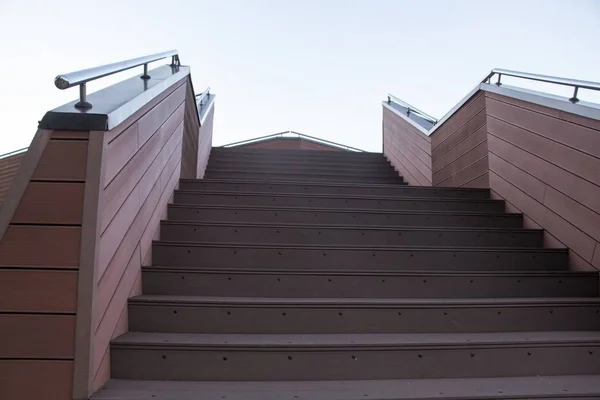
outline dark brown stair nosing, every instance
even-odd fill
[[[494,252],[513,253],[517,252],[534,253],[550,253],[563,254],[568,253],[568,248],[538,248],[516,247],[496,247],[434,246],[383,246],[371,245],[367,246],[351,245],[297,245],[293,244],[241,243],[230,242],[220,243],[188,242],[156,240],[154,240],[152,246],[175,246],[217,248],[227,248],[268,249],[325,250],[342,250],[365,251],[381,250],[390,251],[417,251],[440,252]]]
[[[149,306],[157,305],[200,306],[222,306],[228,308],[264,307],[311,308],[380,308],[413,308],[418,309],[437,308],[450,309],[500,307],[507,308],[538,307],[587,307],[600,305],[600,297],[543,297],[523,298],[519,297],[499,298],[360,298],[297,298],[209,296],[173,295],[139,295],[129,299],[130,304]]]
[[[150,271],[172,273],[192,273],[203,274],[207,273],[225,275],[235,274],[266,275],[298,275],[302,276],[306,275],[339,276],[376,276],[437,277],[485,277],[489,276],[510,277],[562,277],[575,276],[596,278],[600,278],[600,272],[594,271],[582,271],[568,270],[560,271],[556,270],[540,271],[462,271],[451,272],[424,270],[405,271],[377,270],[376,269],[365,271],[349,269],[348,270],[338,269],[315,269],[311,270],[301,269],[278,269],[242,268],[218,268],[202,267],[153,265],[141,267],[143,271]]]
[[[110,379],[102,389],[93,395],[92,400],[121,400],[126,399],[149,400],[200,400],[220,398],[235,400],[259,399],[270,400],[287,398],[343,400],[355,400],[368,398],[372,400],[466,400],[530,400],[534,399],[557,400],[597,400],[600,396],[600,375],[565,375],[561,376],[534,376],[479,378],[431,379],[373,380],[329,381],[249,381],[151,381]]]
[[[413,186],[393,184],[358,184],[358,185],[341,182],[312,182],[306,183],[295,181],[281,181],[259,180],[220,179],[205,178],[203,179],[181,179],[180,182],[193,183],[224,183],[241,184],[256,183],[278,185],[290,184],[295,185],[318,186],[352,187],[378,188],[389,189],[399,188],[404,190],[408,189],[439,191],[451,191],[474,192],[489,192],[489,189],[479,188],[461,188],[445,187],[423,186]]]
[[[456,198],[417,197],[376,196],[367,195],[363,196],[356,195],[334,194],[316,194],[296,193],[250,192],[222,191],[205,190],[201,189],[197,190],[175,190],[175,194],[218,195],[245,197],[260,196],[295,198],[315,198],[364,200],[413,201],[442,202],[476,203],[497,204],[504,203],[504,200],[484,199]]]
[[[360,230],[377,231],[396,231],[400,230],[413,231],[440,232],[490,232],[513,233],[522,233],[539,234],[544,232],[544,229],[527,228],[508,228],[486,227],[448,227],[410,226],[368,225],[347,225],[331,224],[327,225],[319,224],[283,223],[240,222],[221,221],[196,221],[162,220],[161,225],[208,226],[233,227],[250,227],[273,228],[298,228],[313,229],[317,230],[322,229]]]
[[[363,349],[442,349],[465,348],[492,348],[545,347],[559,345],[567,345],[571,347],[580,347],[592,345],[600,347],[600,331],[536,331],[531,332],[467,333],[396,333],[374,334],[370,333],[350,334],[222,334],[128,332],[110,342],[113,348],[166,349],[192,349],[213,348],[237,350],[290,350],[294,349],[311,351],[325,349],[346,349],[359,351]]]

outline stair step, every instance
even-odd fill
[[[233,157],[237,158],[246,157],[281,159],[289,159],[293,158],[306,159],[332,159],[348,161],[378,161],[386,158],[382,153],[358,152],[334,151],[305,150],[285,149],[241,149],[213,148],[211,150],[210,157],[216,159],[223,157]]]
[[[498,213],[438,211],[403,211],[395,210],[320,208],[269,206],[226,206],[214,204],[197,205],[169,204],[168,209],[168,219],[176,221],[198,221],[288,223],[313,223],[322,225],[331,224],[339,225],[388,226],[456,227],[478,227],[521,228],[523,223],[522,214]]]
[[[235,163],[227,162],[216,166],[208,165],[206,169],[205,175],[209,175],[215,172],[231,172],[233,173],[242,171],[263,174],[269,174],[275,171],[279,174],[305,174],[307,175],[318,174],[351,176],[390,177],[396,177],[400,175],[389,165],[385,168],[353,168],[342,166],[316,166],[312,164],[287,166],[289,165],[263,163],[259,165],[246,163]]]
[[[600,375],[565,375],[563,376],[537,376],[486,378],[382,380],[363,381],[271,381],[255,382],[233,381],[206,381],[202,382],[172,381],[111,380],[98,392],[92,398],[92,400],[214,400],[220,399],[235,400],[279,400],[283,399],[338,400],[430,400],[434,399],[461,400],[527,400],[536,399],[540,400],[561,399],[591,400],[600,398]]]
[[[382,176],[376,173],[369,175],[334,174],[326,173],[278,173],[275,169],[264,173],[258,172],[254,172],[242,170],[235,171],[231,170],[220,170],[218,171],[207,171],[204,176],[211,179],[242,179],[285,180],[292,180],[306,182],[346,182],[367,183],[371,184],[376,183],[382,183],[391,184],[404,182],[401,176]]]
[[[274,270],[254,269],[215,269],[177,266],[173,264],[169,266],[143,267],[143,293],[150,295],[175,295],[269,297],[372,298],[433,298],[540,297],[591,297],[599,295],[598,272],[563,271],[517,272],[428,272],[424,271],[414,272],[380,271],[374,270],[367,272],[327,269],[313,270],[299,269]]]
[[[206,190],[185,191],[175,190],[174,201],[178,204],[209,204],[226,205],[303,207],[360,209],[397,210],[420,210],[496,212],[504,212],[504,202],[499,200],[475,199],[447,199],[407,197],[389,197],[338,195],[296,194],[279,193],[210,191]]]
[[[111,342],[111,376],[118,379],[187,380],[284,380],[407,379],[466,378],[516,376],[587,375],[600,374],[600,332],[577,331],[573,332],[523,332],[439,334],[277,334],[262,335],[155,333],[129,332]]]
[[[274,161],[262,160],[238,160],[234,159],[224,160],[217,160],[210,158],[207,164],[207,168],[224,168],[236,166],[235,169],[252,167],[286,168],[286,169],[310,167],[323,169],[336,168],[363,171],[385,171],[390,169],[394,170],[392,165],[385,159],[373,162],[361,162],[357,163],[352,161],[337,160],[328,160],[307,162],[292,160],[278,160]]]
[[[201,222],[161,221],[161,239],[167,241],[192,242],[215,242],[305,244],[344,245],[350,244],[365,245],[438,246],[507,247],[543,247],[543,230],[475,228],[433,228],[358,226],[347,226],[295,224],[243,223],[229,222]]]
[[[487,271],[498,270],[503,271],[526,270],[565,270],[568,265],[568,249],[496,248],[369,246],[313,246],[287,245],[271,245],[267,244],[253,245],[233,243],[188,243],[159,241],[153,243],[152,258],[155,265],[171,265],[206,267],[273,268],[298,268],[317,269],[321,268],[399,270]]]
[[[354,195],[421,197],[486,199],[490,197],[488,189],[472,189],[424,187],[401,185],[372,185],[366,184],[360,185],[337,183],[315,183],[307,184],[296,182],[279,182],[254,180],[256,181],[242,180],[217,180],[211,179],[193,180],[181,179],[179,189],[184,191],[193,190],[201,190],[239,192],[289,193],[319,194]]]
[[[555,299],[551,298],[469,299],[400,299],[292,298],[219,297],[142,295],[129,300],[129,330],[137,332],[192,333],[286,334],[299,333],[450,333],[556,331],[575,330],[579,331],[600,330],[600,298],[571,298]]]

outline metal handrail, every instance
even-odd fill
[[[3,154],[0,155],[0,159],[3,159],[12,156],[22,153],[26,152],[28,150],[28,147],[23,148],[19,149]]]
[[[284,137],[284,135],[289,134],[297,135],[299,137],[303,137],[311,139],[317,142],[321,142],[326,144],[356,152],[366,152],[363,150],[359,149],[349,146],[319,138],[297,132],[289,130],[291,131],[286,131],[263,136],[244,140],[220,146],[225,148],[238,146],[240,145],[263,141],[267,139],[278,137]]]
[[[577,96],[579,88],[581,88],[600,91],[600,83],[596,82],[586,81],[567,78],[536,74],[511,70],[501,69],[493,69],[482,82],[485,83],[491,83],[491,79],[494,75],[498,76],[495,84],[499,86],[501,85],[501,79],[502,75],[519,78],[566,86],[570,86],[574,88],[573,96],[569,100],[576,104],[579,100]]]
[[[74,105],[79,109],[88,109],[93,106],[87,100],[86,87],[86,83],[100,78],[143,65],[144,67],[141,79],[147,80],[151,78],[148,74],[148,64],[171,56],[171,66],[179,66],[180,63],[177,49],[150,55],[127,60],[87,69],[59,75],[55,79],[55,85],[58,89],[63,90],[74,86],[79,85],[80,91],[79,102]]]
[[[392,102],[396,103],[407,109],[406,113],[408,117],[412,111],[413,112],[434,125],[438,122],[438,119],[424,112],[402,100],[396,97],[391,94],[388,94],[388,105]]]
[[[201,113],[201,110],[205,103],[205,100],[210,100],[210,92],[211,88],[209,86],[205,91],[197,95],[196,96],[196,102],[198,109],[199,113]]]

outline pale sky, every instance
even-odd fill
[[[44,113],[78,97],[77,88],[60,91],[53,84],[55,75],[171,49],[179,49],[182,64],[190,66],[195,89],[200,92],[209,85],[217,96],[213,144],[217,145],[287,130],[293,130],[371,151],[381,151],[381,102],[389,92],[440,118],[494,67],[595,81],[600,81],[600,0],[521,0],[517,1],[375,0],[248,0],[128,1],[0,0],[0,113],[1,121],[0,154],[28,145]],[[88,84],[91,92],[141,72],[141,68]],[[597,101],[600,97],[581,92],[580,98]],[[570,91],[559,88],[555,93],[570,95]]]

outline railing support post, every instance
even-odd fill
[[[75,108],[82,109],[87,109],[92,108],[92,106],[87,100],[86,87],[86,83],[83,83],[79,85],[79,91],[80,93],[79,102],[75,104]]]
[[[142,74],[141,79],[150,79],[150,76],[148,74],[148,65],[146,62],[143,66],[143,76]]]
[[[579,99],[577,98],[578,92],[579,87],[575,86],[574,90],[573,97],[568,100],[572,102],[572,103],[576,103],[579,102]]]
[[[498,74],[498,76],[496,84],[498,86],[502,85],[501,84],[501,78],[502,74]]]

